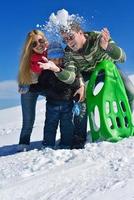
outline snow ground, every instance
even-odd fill
[[[31,150],[27,152],[16,153],[17,143],[18,143],[21,125],[21,110],[20,106],[12,108],[6,109],[0,111],[0,179],[0,200],[56,200],[103,200],[134,200],[134,195],[133,187],[134,183],[134,138],[132,137],[123,140],[117,143],[102,142],[96,143],[91,143],[88,141],[84,149],[78,150],[53,150],[48,148],[41,150],[41,144],[44,120],[45,102],[46,101],[42,100],[37,103],[37,115],[31,140]]]

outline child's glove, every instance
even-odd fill
[[[18,88],[18,92],[21,94],[26,94],[29,90],[30,85],[19,85]]]
[[[74,100],[74,105],[72,111],[74,116],[79,116],[81,111],[81,104],[79,102],[75,102]]]

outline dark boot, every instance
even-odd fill
[[[86,141],[86,139],[81,136],[77,135],[74,135],[73,142],[71,149],[83,149]]]

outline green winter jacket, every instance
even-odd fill
[[[60,79],[60,80],[68,84],[72,84],[74,82],[76,74],[80,74],[82,75],[84,74],[82,73],[90,74],[95,68],[96,64],[100,62],[105,59],[113,61],[114,63],[117,62],[124,62],[126,58],[125,52],[119,47],[116,44],[111,38],[109,41],[109,42],[108,46],[106,50],[102,49],[99,44],[101,35],[101,32],[89,32],[84,34],[87,39],[86,42],[83,47],[83,48],[76,52],[74,52],[67,46],[65,50],[65,69],[60,72],[54,74]],[[84,80],[85,81],[86,81],[84,77],[83,75]]]

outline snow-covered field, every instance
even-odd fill
[[[0,111],[0,188],[0,200],[79,200],[134,200],[134,192],[133,188],[134,182],[134,137],[128,138],[116,143],[110,143],[106,142],[94,143],[87,142],[85,149],[79,150],[52,150],[47,148],[43,150],[39,149],[41,144],[44,120],[45,104],[45,100],[38,101],[36,120],[31,140],[31,150],[27,152],[17,153],[15,154],[19,137],[21,125],[21,110],[20,106]]]

